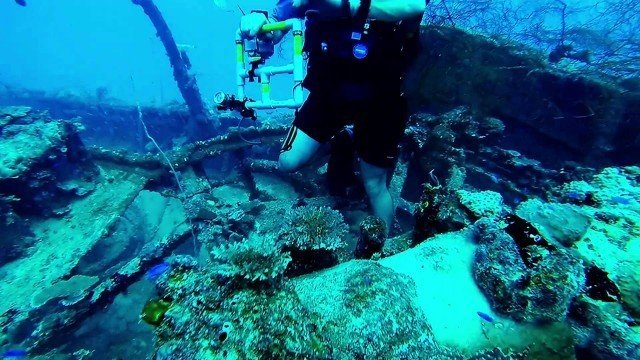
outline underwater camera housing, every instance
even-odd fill
[[[231,110],[238,111],[244,117],[256,119],[255,110],[283,108],[297,109],[302,106],[304,99],[302,85],[305,71],[303,56],[303,24],[301,19],[290,19],[285,21],[266,24],[261,30],[262,35],[273,31],[287,31],[292,30],[293,40],[293,59],[291,64],[276,66],[267,66],[266,61],[274,54],[274,46],[272,42],[260,38],[252,39],[244,39],[238,29],[236,36],[236,81],[237,91],[236,95],[220,93],[215,94],[214,100],[219,110]],[[285,100],[272,100],[271,95],[271,77],[280,74],[293,74],[293,97]],[[247,82],[260,82],[262,95],[260,101],[256,101],[247,97],[245,88]]]

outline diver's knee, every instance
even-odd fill
[[[278,163],[280,171],[287,172],[294,172],[298,170],[301,166],[301,162],[298,158],[287,152],[284,152],[280,154]]]
[[[386,191],[388,191],[386,181],[381,178],[370,178],[363,181],[365,189],[367,193],[371,197],[376,197],[382,195]]]

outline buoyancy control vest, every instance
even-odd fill
[[[306,15],[306,28],[304,49],[308,57],[308,71],[304,86],[312,91],[317,89],[325,90],[346,84],[355,84],[371,88],[375,87],[379,92],[382,87],[391,92],[399,92],[403,75],[417,51],[420,18],[405,20],[398,22],[385,22],[358,16],[345,16],[338,19],[324,20],[309,10]]]

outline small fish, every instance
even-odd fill
[[[27,5],[25,0],[15,0],[16,4],[17,4],[24,7]]]
[[[170,269],[170,264],[163,262],[150,268],[146,274],[147,279],[150,280],[155,280],[159,278],[159,277]]]
[[[488,322],[494,322],[494,318],[490,315],[486,313],[479,311],[478,310],[477,314],[480,318]]]
[[[610,199],[611,201],[612,202],[616,204],[627,205],[631,204],[632,200],[621,196],[615,196]]]
[[[5,359],[15,359],[22,358],[27,356],[27,352],[25,350],[19,349],[12,349],[7,351],[5,351],[2,355],[4,360]]]
[[[433,185],[437,187],[440,187],[440,183],[437,177],[434,173],[434,170],[436,169],[432,169],[429,173],[429,176]]]

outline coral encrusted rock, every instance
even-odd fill
[[[565,250],[546,247],[536,243],[524,245],[516,241],[496,223],[488,217],[476,223],[476,239],[480,245],[476,251],[473,271],[476,282],[488,298],[494,309],[517,320],[532,322],[544,322],[561,321],[565,319],[572,300],[583,290],[585,283],[585,272],[582,261],[570,255]]]
[[[503,210],[503,201],[502,197],[499,193],[491,191],[474,192],[463,190],[458,190],[458,195],[461,203],[467,210],[471,212],[476,219],[482,217],[499,215]]]
[[[531,199],[519,205],[516,211],[517,215],[528,221],[548,240],[557,245],[569,247],[582,238],[590,227],[591,223],[591,218],[588,213],[577,206],[568,204],[545,203],[538,199]]]

